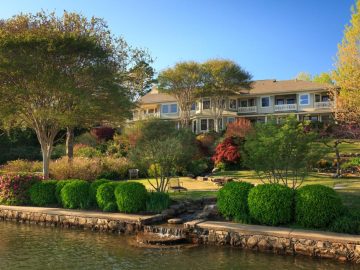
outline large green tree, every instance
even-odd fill
[[[354,123],[359,124],[360,120],[360,41],[360,0],[357,0],[355,5],[352,8],[352,12],[350,24],[346,25],[342,42],[339,44],[336,65],[336,69],[333,74],[333,77],[337,84],[341,89],[338,98],[336,118],[339,122],[348,123]]]
[[[251,75],[234,62],[229,60],[215,59],[213,60],[209,60],[202,64],[203,68],[203,85],[197,92],[197,96],[202,97],[209,97],[211,100],[211,106],[210,110],[211,114],[214,119],[214,128],[216,132],[220,132],[219,125],[219,119],[221,119],[229,96],[236,95],[245,89],[251,89]]]
[[[306,127],[306,123],[298,122],[295,116],[291,114],[282,125],[278,125],[274,118],[266,123],[258,123],[253,131],[246,136],[246,141],[244,147],[244,159],[246,166],[254,170],[263,181],[268,181],[271,183],[279,183],[289,186],[294,189],[301,185],[304,179],[312,165],[322,157],[324,151],[316,141],[317,135],[316,133],[308,131]]]
[[[45,178],[49,177],[49,163],[55,137],[62,128],[78,126],[79,122],[92,124],[96,121],[114,119],[115,114],[117,120],[121,121],[128,117],[133,104],[131,91],[123,86],[131,58],[131,51],[127,44],[121,39],[115,39],[109,32],[105,23],[100,19],[93,18],[89,20],[77,14],[64,12],[61,18],[57,17],[52,13],[41,12],[36,14],[22,14],[4,21],[0,25],[0,112],[5,126],[22,126],[30,128],[35,131],[40,144],[43,158],[43,172]]]
[[[178,103],[180,110],[180,115],[181,123],[182,127],[188,127],[190,123],[190,119],[191,107],[194,102],[195,98],[195,93],[202,85],[202,68],[200,64],[196,62],[190,61],[188,62],[181,62],[176,64],[173,68],[169,68],[161,72],[158,77],[158,87],[160,91],[167,93],[175,97]]]

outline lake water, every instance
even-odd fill
[[[129,237],[119,235],[86,231],[44,227],[33,225],[18,224],[10,222],[0,222],[0,269],[53,269],[120,269],[124,270],[131,269],[151,269],[158,270],[165,269],[169,270],[174,269],[204,269],[208,270],[215,269],[271,269],[275,270],[298,269],[317,269],[321,270],[344,269],[359,269],[357,265],[339,263],[329,260],[322,260],[303,257],[282,256],[270,254],[265,254],[233,248],[217,247],[206,247],[202,246],[193,248],[171,249],[162,249],[142,248],[129,245]]]

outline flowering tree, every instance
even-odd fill
[[[213,155],[212,160],[214,161],[215,165],[217,165],[222,162],[235,164],[239,162],[240,160],[240,156],[239,145],[236,143],[234,138],[230,137],[228,137],[218,144],[215,150],[215,154]]]
[[[252,130],[252,126],[250,121],[244,118],[241,118],[236,121],[237,122],[229,123],[227,126],[226,132],[225,135],[226,138],[232,137],[241,138],[245,138],[246,135]]]

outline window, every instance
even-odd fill
[[[262,97],[261,100],[261,106],[264,107],[269,107],[270,105],[270,97]]]
[[[248,102],[248,106],[251,107],[256,106],[255,103],[255,99],[249,99]]]
[[[200,127],[201,131],[206,131],[208,128],[207,123],[207,119],[201,119],[200,123]]]
[[[208,121],[209,131],[213,131],[214,129],[214,120],[212,119],[208,119]]]
[[[167,105],[162,105],[162,113],[169,113],[169,106]]]
[[[162,113],[166,114],[171,113],[176,113],[178,112],[177,108],[177,104],[163,104],[162,107]]]
[[[299,104],[302,105],[309,105],[310,103],[310,98],[309,94],[300,94],[299,97]]]
[[[192,125],[194,134],[195,132],[196,134],[197,128],[197,124],[196,120],[193,120]]]
[[[284,99],[276,99],[276,103],[274,104],[278,105],[282,105],[285,104]]]
[[[177,113],[177,104],[171,104],[170,107],[170,113]]]
[[[236,99],[230,99],[229,102],[229,108],[235,110],[237,109],[237,103]]]
[[[228,117],[227,120],[228,123],[232,123],[235,122],[235,118],[233,117]]]
[[[321,97],[321,101],[324,102],[330,101],[329,100],[329,96],[325,95]]]
[[[286,100],[286,104],[295,104],[295,99],[293,98],[289,98]]]
[[[148,114],[153,114],[154,113],[154,109],[148,109]]]
[[[191,108],[192,111],[196,110],[196,103],[192,103]]]
[[[222,122],[223,124],[223,119],[221,118],[219,118],[218,121],[218,126],[219,130],[222,130],[223,129],[223,125]]]
[[[317,94],[315,94],[315,102],[320,102],[321,99],[321,95]]]
[[[202,101],[203,110],[208,109],[210,109],[210,99],[206,99]]]
[[[247,100],[240,100],[240,107],[247,107],[248,103]]]

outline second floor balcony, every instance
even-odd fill
[[[295,111],[297,110],[297,104],[283,104],[279,105],[275,105],[274,107],[274,111],[277,112]]]
[[[246,114],[253,113],[257,113],[257,106],[250,106],[248,107],[238,107],[238,113]]]
[[[325,109],[332,108],[334,104],[333,105],[333,101],[327,100],[329,101],[314,102],[314,107],[317,109]]]

